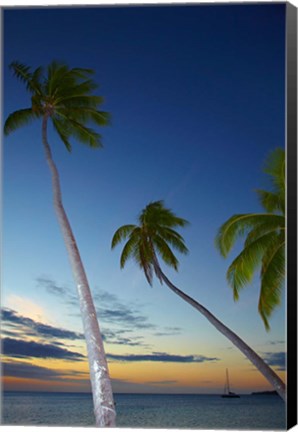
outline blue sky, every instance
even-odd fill
[[[101,129],[104,149],[92,150],[74,142],[70,155],[50,129],[49,140],[60,172],[64,201],[84,262],[99,314],[99,320],[106,336],[106,350],[111,360],[111,371],[117,391],[218,391],[222,388],[226,366],[234,370],[239,391],[268,388],[267,384],[235,348],[195,311],[156,282],[151,289],[140,271],[130,262],[122,272],[119,267],[120,248],[112,252],[110,248],[112,235],[121,224],[134,223],[139,212],[151,201],[162,199],[175,212],[192,223],[181,232],[191,253],[186,257],[181,257],[179,273],[164,269],[175,284],[206,306],[262,355],[280,367],[285,347],[284,303],[272,316],[270,333],[266,332],[257,311],[259,285],[258,278],[244,290],[238,303],[234,302],[224,275],[237,250],[225,261],[214,248],[214,239],[219,226],[234,213],[260,211],[254,189],[269,185],[261,168],[269,152],[278,146],[285,146],[285,4],[267,4],[263,5],[206,5],[188,6],[4,9],[4,86],[4,119],[11,111],[29,106],[30,100],[23,86],[12,77],[7,67],[12,60],[18,60],[32,66],[46,65],[54,59],[65,62],[73,67],[94,68],[96,81],[100,86],[98,92],[106,100],[102,108],[112,114],[111,126]],[[80,334],[82,330],[73,282],[63,242],[53,209],[50,177],[41,145],[41,125],[37,122],[12,134],[4,140],[3,261],[2,307],[6,310],[11,339],[26,334],[31,352],[34,343],[49,344],[55,336],[55,346],[84,355],[83,339],[59,339],[53,328]],[[19,361],[10,341],[9,372],[26,363],[27,376],[16,384],[11,376],[10,388],[38,388],[33,369],[29,370],[28,361],[38,357],[23,356]],[[58,372],[55,357],[47,357],[44,364],[34,363],[35,368],[41,367]],[[149,364],[152,379],[146,381],[142,368]],[[39,332],[41,324],[51,327],[50,335]],[[88,389],[83,377],[74,389]],[[251,387],[243,377],[247,371],[253,377]],[[67,390],[67,380],[56,388]],[[130,369],[140,364],[139,374]],[[190,375],[195,377],[195,388],[190,382]],[[44,379],[42,384],[46,390],[48,381]],[[126,356],[127,363],[122,362],[120,356]]]

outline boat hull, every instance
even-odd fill
[[[236,394],[232,395],[221,395],[222,398],[240,398],[240,396]]]

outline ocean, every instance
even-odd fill
[[[141,428],[208,429],[229,429],[286,430],[286,419],[285,404],[278,396],[270,395],[243,395],[238,399],[225,399],[217,395],[155,394],[115,394],[117,417],[117,427]],[[94,420],[91,394],[80,393],[13,392],[2,392],[2,411],[1,425],[66,426],[90,427],[94,426]]]

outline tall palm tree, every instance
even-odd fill
[[[125,225],[119,228],[115,233],[112,239],[112,249],[122,241],[127,240],[121,254],[120,261],[121,268],[123,268],[128,259],[132,258],[144,272],[146,279],[151,286],[155,274],[161,283],[165,283],[170,289],[202,314],[249,359],[272,385],[284,400],[286,399],[285,385],[275,372],[266,364],[260,356],[256,353],[238,336],[212,314],[208,309],[176,287],[166,276],[163,272],[158,261],[158,256],[162,258],[165,263],[177,270],[179,263],[171,248],[173,248],[186,255],[188,251],[183,238],[174,228],[177,227],[185,227],[188,223],[186,220],[176,216],[171,210],[164,207],[163,201],[155,201],[146,206],[139,216],[138,221],[139,225]]]
[[[260,268],[260,275],[261,285],[258,308],[266,329],[270,329],[268,320],[274,310],[280,303],[285,274],[285,152],[283,148],[278,148],[269,155],[264,171],[269,175],[272,187],[272,191],[256,190],[264,211],[260,213],[237,214],[228,219],[219,229],[216,239],[216,246],[225,258],[240,237],[246,236],[243,249],[230,265],[227,272],[227,279],[233,290],[234,299],[238,301],[240,289],[251,282],[256,271]]]
[[[52,180],[54,205],[69,257],[78,293],[88,355],[96,426],[115,426],[115,412],[111,382],[109,375],[102,337],[100,331],[89,285],[74,235],[63,205],[58,171],[53,159],[47,136],[48,121],[51,120],[54,128],[69,152],[71,149],[70,138],[74,138],[80,142],[94,148],[101,147],[101,136],[88,125],[92,122],[99,126],[103,126],[108,123],[109,115],[105,112],[99,110],[99,106],[103,101],[102,97],[91,94],[97,87],[91,77],[93,71],[89,69],[71,68],[64,64],[53,62],[47,67],[46,72],[41,66],[31,72],[31,68],[14,60],[10,67],[15,76],[25,84],[27,90],[31,95],[31,106],[14,112],[9,115],[4,125],[4,131],[6,135],[36,119],[41,119],[42,127],[42,141]]]

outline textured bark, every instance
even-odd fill
[[[167,286],[175,293],[201,313],[207,318],[209,322],[215,326],[219,332],[220,332],[225,336],[248,358],[263,375],[278,393],[283,400],[286,401],[286,393],[285,384],[271,368],[266,364],[262,358],[245,343],[242,339],[219,320],[206,308],[172,284],[162,271],[156,257],[154,257],[154,265],[155,271],[160,280],[164,281]]]
[[[77,288],[83,325],[87,348],[94,407],[96,426],[103,427],[115,427],[115,421],[116,415],[110,378],[102,339],[89,285],[73,232],[72,230],[62,203],[62,197],[58,170],[53,160],[50,147],[47,140],[47,122],[49,115],[46,114],[43,119],[42,126],[42,139],[46,155],[46,159],[51,172],[52,178],[53,194],[54,206],[61,229],[68,254]]]

